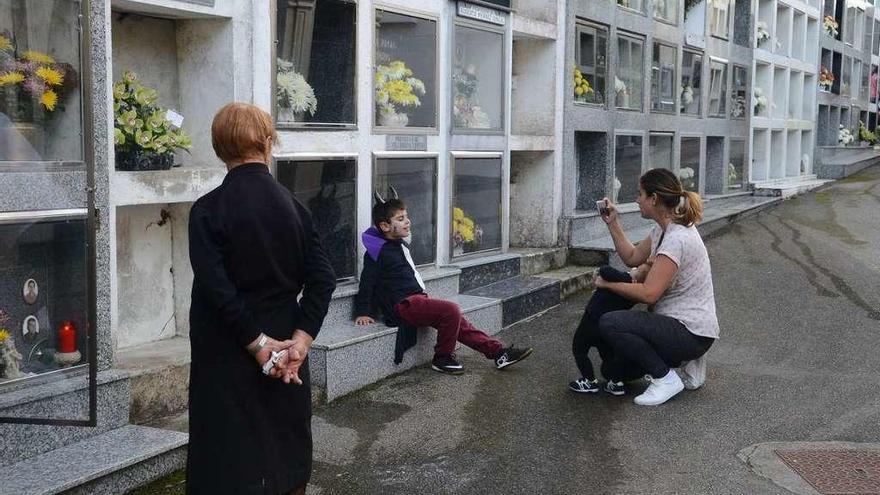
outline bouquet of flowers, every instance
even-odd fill
[[[759,114],[767,107],[768,103],[767,97],[763,95],[763,90],[759,87],[754,87],[754,110],[755,114]]]
[[[839,33],[839,25],[833,16],[829,15],[825,15],[823,19],[823,27],[827,35],[834,37],[837,37]]]
[[[403,61],[395,60],[386,65],[377,66],[374,79],[375,100],[381,125],[404,127],[408,124],[408,116],[404,113],[398,113],[398,107],[416,107],[422,103],[416,93],[425,95],[426,91],[424,83],[419,79],[414,77],[413,71],[407,67]]]
[[[574,89],[575,101],[582,102],[588,102],[589,96],[595,94],[594,90],[587,79],[578,68],[575,68],[573,73],[574,79]]]
[[[288,61],[278,58],[276,63],[277,67],[276,84],[276,104],[278,108],[278,120],[284,122],[291,122],[296,121],[296,115],[308,113],[313,116],[317,109],[317,101],[313,89],[301,74],[295,71],[293,62]]]
[[[756,42],[759,47],[766,41],[770,39],[770,34],[766,23],[760,20],[757,24]]]
[[[679,170],[678,176],[684,188],[690,190],[695,190],[695,173],[692,167],[684,167]]]
[[[490,129],[491,123],[488,114],[479,106],[476,93],[478,88],[478,80],[475,66],[469,65],[463,70],[459,70],[453,76],[453,87],[454,91],[453,102],[453,117],[455,126],[472,129]]]
[[[682,105],[689,105],[693,102],[694,98],[694,94],[693,89],[690,85],[683,85],[681,93]]]
[[[744,95],[736,95],[731,98],[731,117],[736,118],[740,118],[745,117],[745,113],[746,103]]]
[[[733,163],[728,163],[727,171],[728,173],[728,186],[737,186],[738,184],[739,176],[736,168]]]
[[[173,153],[175,149],[188,150],[192,145],[189,135],[168,120],[169,112],[157,106],[158,94],[155,90],[142,85],[133,72],[125,71],[122,81],[113,85],[115,125],[114,131],[117,166],[120,170],[137,170],[166,169],[173,165]]]
[[[472,219],[465,215],[464,211],[459,207],[454,207],[453,212],[453,248],[456,254],[477,250],[482,242],[483,231]]]
[[[821,90],[828,91],[830,90],[835,80],[835,77],[831,71],[831,70],[821,66],[819,80],[818,84],[819,84]]]
[[[839,144],[843,146],[847,146],[853,143],[855,139],[851,131],[843,125],[839,125],[838,140]]]
[[[57,62],[51,55],[30,50],[19,53],[8,30],[0,33],[0,96],[0,108],[0,112],[7,114],[13,121],[32,121],[47,117],[57,110],[64,110],[63,99],[76,88],[78,84],[76,72],[71,65]]]

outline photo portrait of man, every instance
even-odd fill
[[[25,340],[30,342],[35,341],[40,330],[40,325],[38,320],[35,316],[31,315],[25,318],[22,325],[22,334]]]
[[[35,303],[38,297],[39,291],[38,285],[34,279],[28,279],[25,283],[23,289],[23,296],[26,303],[30,305]]]

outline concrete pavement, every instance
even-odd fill
[[[500,373],[475,353],[460,353],[468,374],[456,377],[440,375],[426,368],[410,371],[320,408],[315,415],[315,468],[312,493],[335,494],[455,493],[472,494],[527,493],[773,494],[790,492],[755,472],[736,455],[742,450],[766,442],[877,442],[880,423],[880,361],[880,168],[875,167],[815,193],[799,197],[738,223],[706,240],[712,261],[722,338],[709,352],[709,377],[704,389],[683,393],[664,406],[646,409],[632,404],[633,397],[575,396],[565,386],[577,373],[570,353],[571,338],[587,296],[574,297],[537,319],[514,326],[499,335],[508,342],[536,347],[533,357]]]

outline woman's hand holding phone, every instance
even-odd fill
[[[618,213],[615,205],[607,197],[596,202],[597,208],[599,212],[600,216],[606,224],[610,224],[616,221],[618,217]]]

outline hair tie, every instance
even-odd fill
[[[678,204],[678,208],[680,209],[684,209],[686,200],[686,192],[682,191]]]

